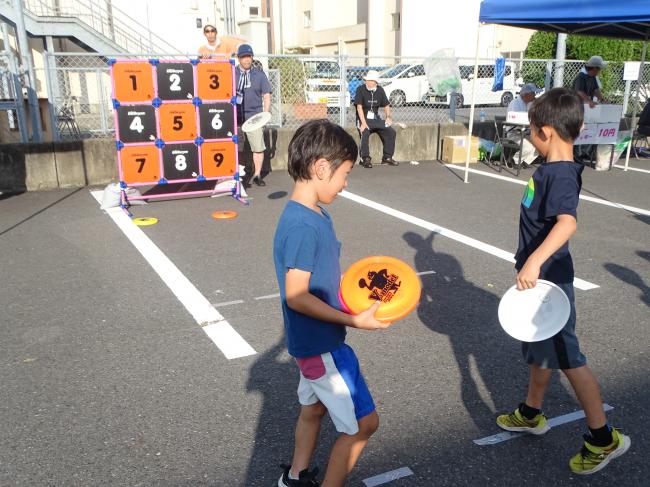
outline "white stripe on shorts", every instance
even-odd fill
[[[303,405],[313,405],[318,399],[325,406],[338,432],[354,435],[359,431],[354,404],[350,390],[338,370],[330,353],[320,354],[325,368],[325,375],[315,380],[306,379],[301,372],[298,390],[299,402]]]

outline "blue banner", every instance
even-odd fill
[[[495,66],[495,75],[492,90],[494,92],[503,90],[503,85],[505,73],[505,58],[501,57],[496,59]]]

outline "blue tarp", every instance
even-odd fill
[[[633,39],[642,40],[650,38],[650,0],[545,0],[533,1],[511,0],[482,0],[480,8],[479,22],[507,25],[538,30]]]

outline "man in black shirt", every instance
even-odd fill
[[[598,103],[603,103],[603,99],[600,87],[600,83],[598,76],[602,69],[608,64],[599,56],[592,56],[585,64],[584,68],[580,72],[574,82],[573,88],[586,105],[587,103],[590,108],[594,108]],[[585,164],[592,164],[594,159],[596,148],[598,146],[591,144],[579,145],[574,146],[574,156],[576,161]]]
[[[574,83],[573,88],[583,100],[587,104],[592,108],[597,104],[593,101],[594,96],[599,103],[604,102],[602,95],[598,78],[601,71],[608,64],[599,56],[592,56],[586,63],[584,68],[578,75]]]
[[[360,154],[362,160],[360,164],[366,168],[372,168],[372,164],[369,149],[369,138],[372,133],[377,133],[382,141],[383,145],[383,155],[381,163],[397,167],[398,163],[393,160],[395,145],[396,132],[391,126],[392,122],[389,101],[383,88],[378,85],[378,71],[370,70],[364,78],[365,83],[358,87],[355,95],[355,99],[357,127],[361,135]],[[379,114],[379,107],[384,107],[386,119],[382,120]]]

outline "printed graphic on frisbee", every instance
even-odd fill
[[[357,314],[365,310],[378,300],[382,303],[375,315],[380,321],[392,322],[403,318],[413,311],[419,302],[421,293],[421,282],[415,271],[405,262],[390,256],[370,256],[355,263],[344,273],[340,287],[340,299],[343,309],[349,309],[352,314]]]

